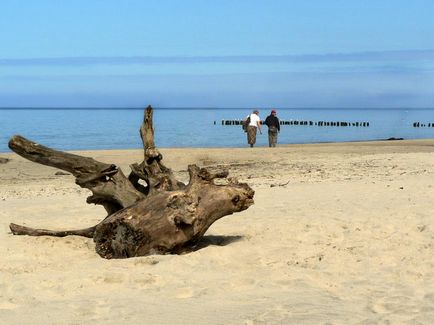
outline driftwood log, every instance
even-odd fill
[[[104,258],[123,258],[158,253],[178,253],[198,242],[210,226],[220,218],[246,209],[253,204],[254,191],[246,184],[238,183],[236,179],[228,178],[228,172],[224,170],[215,172],[193,165],[188,166],[190,180],[187,185],[177,180],[170,169],[162,164],[162,155],[157,149],[154,142],[153,115],[153,108],[149,105],[145,111],[143,123],[140,132],[144,148],[144,158],[143,162],[130,165],[131,171],[128,177],[115,165],[99,162],[94,159],[53,150],[19,136],[12,137],[9,142],[9,147],[15,152],[25,158],[34,162],[58,168],[68,172],[75,176],[76,184],[91,191],[92,195],[87,198],[87,202],[102,205],[107,211],[107,217],[94,227],[83,229],[58,231],[31,228],[10,223],[10,229],[14,235],[47,236],[62,236],[75,235],[93,238],[97,253]],[[215,184],[217,178],[226,180]]]

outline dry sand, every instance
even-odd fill
[[[92,240],[75,236],[63,238],[14,236],[9,233],[9,222],[50,229],[80,228],[94,225],[106,215],[101,207],[87,205],[85,201],[88,191],[75,186],[73,176],[55,176],[56,169],[29,162],[13,154],[0,154],[11,161],[0,165],[0,324],[317,324],[432,324],[434,317],[434,141],[407,141],[304,145],[293,145],[279,148],[211,149],[162,149],[165,163],[174,170],[180,179],[187,181],[186,166],[191,163],[212,167],[225,166],[230,168],[231,175],[249,183],[256,191],[255,204],[247,210],[221,219],[210,228],[205,237],[206,247],[185,255],[158,255],[122,260],[105,260],[96,255]],[[80,152],[98,160],[116,163],[128,172],[128,163],[140,161],[142,152],[138,150]]]

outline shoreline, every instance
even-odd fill
[[[357,140],[353,141],[323,142],[295,143],[287,144],[277,144],[277,148],[270,148],[265,145],[259,146],[255,146],[253,150],[263,148],[267,149],[274,150],[278,148],[285,148],[301,146],[306,146],[313,145],[311,146],[330,145],[346,145],[350,144],[357,145],[373,144],[373,145],[385,143],[395,143],[393,142],[402,143],[405,145],[409,145],[413,143],[416,145],[423,145],[423,143],[427,143],[434,142],[434,138],[410,139],[392,138],[394,139],[386,139],[364,140],[361,141]],[[162,150],[228,150],[247,149],[252,150],[252,148],[250,148],[246,145],[241,147],[157,147],[157,149]],[[112,151],[132,151],[143,150],[143,148],[133,148],[111,149],[83,149],[65,150],[50,148],[59,151],[70,152],[74,153],[85,152]],[[5,152],[0,152],[0,155],[16,154],[12,150]],[[45,144],[40,143],[41,145]]]

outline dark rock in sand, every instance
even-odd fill
[[[4,158],[0,157],[0,164],[4,164],[10,161],[10,159],[6,158]]]
[[[387,139],[388,141],[399,140],[403,140],[403,138],[398,138],[392,137]]]

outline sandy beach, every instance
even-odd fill
[[[431,324],[434,315],[434,140],[414,140],[355,143],[292,145],[275,148],[201,149],[161,149],[165,162],[182,181],[188,182],[187,165],[192,163],[213,168],[228,167],[231,175],[248,184],[255,190],[255,204],[247,210],[224,218],[216,222],[205,235],[203,248],[184,255],[156,255],[120,260],[107,260],[97,256],[92,239],[73,236],[64,238],[13,236],[8,227],[10,222],[41,228],[57,229],[82,228],[94,225],[105,217],[104,208],[85,203],[90,192],[77,186],[72,175],[54,175],[59,170],[30,162],[12,153],[0,154],[9,161],[0,165],[0,324],[318,324]],[[128,174],[130,163],[142,161],[142,150],[113,151],[83,151],[78,154],[119,165]]]

